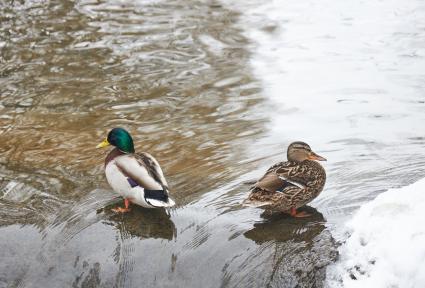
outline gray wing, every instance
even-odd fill
[[[155,179],[163,188],[164,190],[168,191],[169,189],[168,184],[166,180],[162,170],[157,160],[151,155],[147,153],[143,152],[141,153],[135,154],[136,158],[147,170],[151,177]]]
[[[140,186],[146,189],[157,190],[163,189],[160,182],[157,181],[151,174],[145,165],[136,157],[132,154],[133,155],[125,155],[116,159],[115,162],[117,166],[124,175],[134,181]]]

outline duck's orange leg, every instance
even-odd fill
[[[302,218],[311,216],[311,214],[309,214],[303,211],[299,212],[296,211],[296,208],[292,207],[290,211],[290,215],[293,217],[298,218]]]
[[[125,208],[119,207],[112,209],[113,212],[120,213],[125,213],[130,211],[131,209],[129,207],[130,202],[129,199],[125,198],[124,201]]]

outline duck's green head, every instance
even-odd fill
[[[123,152],[128,153],[133,153],[135,152],[132,138],[129,132],[122,128],[113,128],[109,133],[107,137],[104,141],[99,144],[98,144],[96,148],[101,148],[105,147],[109,145],[112,145],[116,147]]]

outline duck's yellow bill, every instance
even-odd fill
[[[96,148],[103,148],[110,145],[110,144],[106,138],[105,140],[101,142],[101,143],[96,146]]]

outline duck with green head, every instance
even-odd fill
[[[310,215],[303,212],[297,212],[297,208],[304,206],[318,196],[323,189],[326,181],[326,173],[323,167],[316,161],[326,161],[326,159],[312,151],[309,145],[300,141],[289,144],[287,151],[287,157],[288,161],[280,162],[269,168],[263,177],[254,184],[248,197],[244,202],[244,206],[260,207],[264,209],[285,212],[294,217],[306,217]]]
[[[116,212],[125,212],[129,211],[129,204],[132,203],[148,208],[172,207],[176,204],[169,196],[169,190],[168,185],[161,168],[155,158],[151,155],[147,153],[135,153],[133,140],[129,132],[122,128],[113,128],[109,133],[106,139],[96,147],[101,148],[111,145],[116,147],[110,151],[105,160],[105,174],[108,182],[114,191],[121,195],[124,199],[125,208],[112,209]]]

